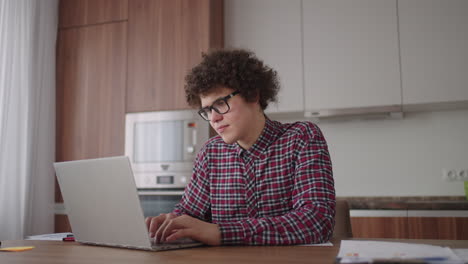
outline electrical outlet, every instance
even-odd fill
[[[443,169],[442,172],[442,176],[445,181],[456,181],[458,175],[457,174],[456,170],[452,169]]]
[[[442,172],[442,178],[446,181],[468,181],[468,169],[443,169]]]
[[[457,177],[459,181],[468,181],[468,169],[462,169],[458,171]]]

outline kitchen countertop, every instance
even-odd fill
[[[433,197],[427,196],[422,196],[420,197],[336,197],[339,199],[347,200],[351,210],[468,210],[468,201],[465,196],[437,196]]]

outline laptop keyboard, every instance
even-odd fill
[[[166,243],[156,243],[156,241],[152,239],[151,240],[151,245],[153,249],[160,250],[165,250],[181,248],[185,248],[190,247],[199,246],[202,244],[201,243],[188,238],[183,238],[172,242]]]

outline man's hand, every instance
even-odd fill
[[[174,214],[170,213],[166,214],[160,214],[159,216],[153,217],[148,217],[145,219],[146,225],[147,227],[151,238],[155,238],[158,243],[161,242],[159,238],[161,237],[162,232],[167,225],[170,219],[172,219],[178,217]]]
[[[146,223],[151,236],[155,238],[157,242],[170,242],[182,238],[190,238],[201,242],[205,244],[215,246],[221,244],[221,234],[218,225],[205,222],[187,215],[177,216],[171,213],[172,214],[162,214],[156,217],[149,217],[146,219]]]

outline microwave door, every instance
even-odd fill
[[[134,148],[134,163],[153,163],[176,162],[180,162],[184,160],[183,149],[183,121],[157,121],[153,122],[144,122],[135,124],[134,139],[135,143]]]
[[[156,176],[162,173],[191,175],[193,167],[193,162],[198,152],[203,145],[209,138],[209,123],[202,120],[195,111],[181,110],[183,111],[164,111],[140,113],[129,113],[126,115],[125,148],[125,153],[130,159],[137,184],[143,188],[148,188],[155,185],[154,180]]]

